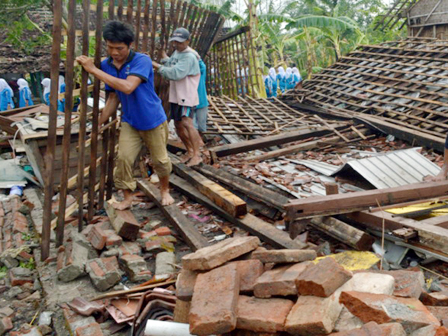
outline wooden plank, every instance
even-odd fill
[[[333,137],[322,138],[322,139],[305,142],[297,145],[290,146],[276,150],[271,151],[258,155],[251,156],[247,156],[244,160],[249,161],[262,161],[270,159],[279,157],[285,155],[295,153],[300,151],[309,150],[322,146],[333,144],[336,144],[340,142],[340,136],[331,136]],[[346,137],[351,138],[355,135],[355,140],[349,140],[349,142],[357,140],[358,133],[353,132],[346,134]],[[368,129],[363,129],[359,132],[362,134],[368,134]]]
[[[133,241],[137,239],[138,233],[140,229],[140,225],[136,218],[130,210],[116,210],[111,204],[117,201],[113,198],[104,203],[106,207],[105,209],[110,220],[112,226],[118,235],[126,239]]]
[[[232,174],[224,170],[214,168],[212,166],[203,164],[194,168],[209,178],[215,179],[233,189],[241,192],[253,199],[257,201],[262,202],[270,207],[274,207],[280,211],[284,211],[284,205],[290,202],[288,198],[276,192]]]
[[[308,138],[313,137],[322,136],[333,132],[326,127],[319,127],[311,126],[304,129],[291,132],[286,132],[281,134],[253,139],[236,143],[213,147],[209,149],[212,155],[219,157],[245,152],[256,149],[260,149]],[[347,125],[338,123],[334,125],[337,129],[341,129]]]
[[[333,217],[317,217],[310,220],[310,224],[317,229],[330,236],[358,250],[363,251],[369,251],[371,248],[375,240],[372,236],[337,219]]]
[[[145,180],[139,179],[137,182],[138,188],[144,192],[146,196],[150,198],[159,208],[165,216],[175,228],[192,250],[195,251],[209,245],[207,239],[201,235],[201,233],[195,228],[193,224],[182,212],[177,205],[173,204],[168,206],[161,206],[161,199],[159,190],[149,182]]]
[[[217,205],[222,208],[227,212],[236,217],[243,216],[247,213],[247,205],[243,200],[218,184],[212,181],[174,158],[171,158],[174,172],[191,183],[203,194],[213,201]]]
[[[290,238],[287,232],[279,230],[274,226],[250,214],[246,214],[243,219],[234,217],[225,211],[199,192],[198,190],[189,183],[183,179],[174,175],[170,175],[170,184],[191,199],[205,206],[226,220],[258,237],[265,242],[276,248],[297,249],[301,249],[306,247],[306,244],[295,241]]]
[[[288,216],[290,220],[303,217],[331,214],[336,214],[349,213],[358,210],[362,210],[379,205],[386,205],[440,196],[444,196],[448,194],[448,181],[419,183],[396,187],[378,190],[372,190],[343,194],[312,197],[307,199],[293,200],[285,206],[288,212]]]
[[[52,198],[54,195],[53,183],[54,179],[54,174],[53,167],[56,142],[58,85],[61,43],[62,39],[61,33],[62,23],[62,1],[55,1],[53,4],[53,33],[52,31],[53,42],[51,52],[51,79],[53,84],[50,90],[50,110],[49,119],[48,142],[47,153],[45,159],[45,175],[43,223],[41,245],[41,260],[44,261],[49,257],[50,247],[50,238],[52,209]]]
[[[77,196],[78,202],[78,231],[81,232],[83,228],[83,219],[84,213],[82,196],[84,193],[84,180],[85,158],[86,148],[85,144],[86,140],[87,105],[88,95],[88,73],[82,68],[81,81],[81,98],[79,126],[78,153],[79,162],[78,165]],[[83,10],[84,14],[83,21],[83,28],[82,51],[83,55],[89,55],[89,29],[90,13],[89,9],[90,5],[90,0],[83,0]],[[119,6],[118,10],[122,9],[122,0],[121,1],[121,7]],[[121,16],[119,15],[119,19],[121,20]]]
[[[65,105],[64,109],[65,113],[64,126],[64,133],[62,145],[63,150],[62,157],[62,165],[60,191],[58,218],[56,234],[56,247],[63,245],[64,239],[65,218],[64,218],[66,206],[68,178],[70,154],[71,126],[71,119],[73,107],[74,72],[75,50],[75,26],[76,4],[76,0],[70,0],[68,6],[69,15],[67,20],[68,24],[68,35],[66,51],[65,75],[66,83],[66,90]]]

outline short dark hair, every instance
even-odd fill
[[[115,42],[113,43],[120,42],[125,43],[128,47],[134,40],[134,34],[133,30],[131,26],[125,23],[118,21],[110,21],[104,26],[103,33],[103,37],[106,41]]]

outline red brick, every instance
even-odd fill
[[[90,224],[86,226],[81,232],[85,237],[88,237],[89,236],[91,231],[95,226],[92,224]]]
[[[101,259],[103,262],[107,271],[119,270],[119,265],[117,257],[113,256],[112,257],[102,258]]]
[[[256,281],[254,288],[254,295],[259,298],[268,298],[272,296],[280,296],[297,295],[296,280],[299,276],[311,263],[309,262],[304,262],[289,266],[285,266],[274,268],[263,273]]]
[[[182,269],[177,278],[176,283],[176,295],[177,299],[184,301],[190,301],[192,298],[196,281],[197,276],[198,272],[192,271],[182,268]]]
[[[107,237],[105,245],[108,246],[119,246],[121,245],[123,241],[122,237],[118,236],[114,230],[104,230],[104,234],[105,233]]]
[[[428,306],[448,306],[448,291],[443,291],[441,292],[434,292],[432,293],[422,292],[421,299],[422,303]]]
[[[233,263],[216,268],[208,272],[204,273],[198,275],[195,286],[189,317],[190,333],[200,335],[220,334],[231,331],[236,328],[236,311],[239,292],[239,277],[237,265]]]
[[[140,254],[141,252],[141,248],[139,244],[135,242],[130,242],[124,241],[120,247],[118,248],[120,252],[121,255],[132,254]]]
[[[90,264],[89,265],[92,270],[97,276],[101,277],[105,275],[105,273],[100,267],[97,263],[96,261],[92,261],[88,263]]]
[[[99,324],[95,322],[85,326],[83,326],[76,328],[75,332],[76,336],[103,336],[100,325]]]
[[[257,250],[252,253],[252,258],[257,259],[264,263],[296,263],[306,261],[313,260],[318,256],[314,250],[300,250],[284,249],[279,250]]]
[[[284,325],[286,318],[294,304],[292,301],[284,299],[262,299],[246,296],[239,296],[237,308],[237,328],[240,329],[250,330],[260,332],[267,332],[272,333],[284,330]]]
[[[26,218],[23,214],[19,212],[15,212],[13,216],[13,233],[26,233],[29,231],[28,228],[28,222]]]
[[[33,256],[25,251],[21,251],[19,254],[20,257],[24,259],[29,261],[32,257],[33,259]]]
[[[365,323],[372,321],[376,322],[380,324],[392,322],[398,322],[402,324],[408,334],[409,333],[426,326],[431,325],[440,326],[440,323],[419,300],[412,298],[403,298],[380,294],[375,294],[356,292],[351,291],[347,292],[341,292],[340,302],[346,306],[351,313],[360,319]]]
[[[167,227],[160,227],[154,230],[158,236],[165,236],[170,235],[172,234],[171,230]]]
[[[433,336],[448,336],[448,329],[445,327],[443,326],[438,328],[435,335]]]
[[[102,250],[104,247],[106,243],[107,239],[107,235],[104,231],[104,230],[99,227],[99,225],[95,225],[89,233],[88,239],[94,248],[98,250]]]
[[[23,239],[22,233],[17,233],[13,235],[14,239],[14,246],[17,248],[22,246],[23,244],[24,246],[25,241]]]
[[[1,317],[0,320],[0,335],[2,335],[8,331],[12,329],[13,329],[13,324],[11,318],[7,317]]]
[[[139,230],[138,237],[138,238],[143,239],[148,239],[152,237],[157,236],[157,233],[154,231],[152,231],[148,232],[143,230]]]
[[[33,278],[30,276],[20,276],[15,274],[14,271],[16,269],[11,269],[9,272],[9,279],[12,287],[13,286],[21,286],[27,283],[29,283],[33,284],[34,282]]]
[[[375,273],[388,274],[394,277],[395,281],[395,289],[393,294],[394,296],[414,298],[419,298],[423,291],[424,281],[424,276],[422,271],[418,268],[411,268],[404,270],[382,271],[375,271]]]
[[[391,323],[378,325],[376,322],[369,322],[360,328],[351,330],[350,331],[346,331],[335,333],[330,334],[330,336],[406,336],[406,333],[400,323]]]
[[[190,270],[208,270],[212,269],[249,252],[258,247],[260,240],[256,237],[237,237],[235,238],[230,238],[222,241],[214,245],[202,248],[193,253],[187,255],[182,258],[182,263],[184,267]]]
[[[151,241],[152,240],[145,242],[145,250],[152,253],[157,253],[162,251],[163,250],[164,250],[162,246],[162,241],[159,240]]]
[[[336,302],[330,298],[324,298],[313,296],[300,296],[288,316],[285,323],[285,330],[289,333],[295,335],[315,335],[328,334],[334,329],[335,323],[341,311],[341,306]]]
[[[240,293],[252,293],[254,289],[255,284],[257,280],[262,274],[264,271],[264,267],[262,262],[254,259],[255,260],[246,260],[236,261],[238,268],[238,272],[240,276]]]
[[[441,321],[448,318],[448,307],[436,306],[426,306],[427,309],[440,321]]]
[[[297,290],[300,295],[312,295],[322,297],[328,297],[352,277],[352,273],[346,270],[341,266],[331,257],[327,257],[316,264],[312,264],[303,272],[299,276],[296,281]]]

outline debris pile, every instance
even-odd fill
[[[347,270],[331,256],[317,258],[315,250],[268,250],[260,246],[257,237],[240,237],[228,239],[213,246],[204,248],[182,258],[182,270],[176,282],[176,294],[178,299],[189,303],[190,308],[188,318],[191,333],[195,335],[246,335],[245,331],[252,331],[251,335],[280,335],[281,331],[293,335],[382,335],[386,336],[415,335],[444,335],[448,333],[445,307],[441,307],[446,296],[442,293],[429,293],[424,290],[424,274],[418,269],[387,271],[379,271],[376,266],[365,270]]]

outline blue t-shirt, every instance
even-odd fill
[[[198,88],[199,106],[198,104],[196,108],[201,108],[205,107],[210,105],[209,104],[207,99],[206,82],[206,67],[205,63],[201,60],[199,60],[200,75],[200,79]]]
[[[154,129],[167,120],[167,118],[161,103],[160,99],[155,92],[154,87],[154,75],[152,62],[149,56],[131,51],[126,61],[120,69],[116,68],[111,57],[105,60],[101,64],[101,69],[110,75],[121,79],[125,79],[129,76],[138,76],[142,81],[131,94],[126,94],[110,87],[106,84],[106,91],[116,92],[121,103],[122,109],[122,121],[126,122],[136,129],[142,131]]]

